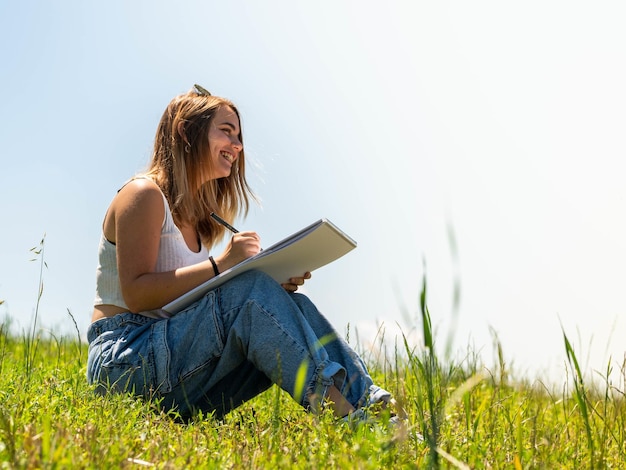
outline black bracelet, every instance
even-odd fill
[[[217,276],[220,274],[216,263],[213,257],[214,256],[209,256],[209,259],[212,265],[214,271],[214,275]]]

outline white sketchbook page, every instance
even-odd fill
[[[171,314],[175,314],[199,299],[209,291],[217,287],[241,273],[252,269],[257,269],[266,273],[279,283],[287,282],[289,278],[302,275],[307,271],[311,272],[341,257],[356,247],[356,242],[349,237],[327,219],[322,219],[264,250],[254,257],[248,259],[195,288],[163,307],[165,311]]]

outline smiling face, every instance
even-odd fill
[[[240,125],[238,116],[232,108],[224,104],[218,109],[213,117],[209,130],[208,137],[212,171],[209,179],[214,179],[228,177],[231,173],[232,168],[240,154],[243,148],[240,138]]]

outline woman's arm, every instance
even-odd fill
[[[161,234],[161,229],[165,214],[162,194],[156,184],[150,180],[138,179],[126,185],[115,197],[105,220],[104,230],[106,238],[116,244],[118,268],[122,294],[129,309],[133,312],[137,312],[159,308],[215,275],[209,260],[163,273],[155,273]],[[259,252],[260,242],[256,232],[242,232],[231,240],[224,254],[215,259],[222,271]]]

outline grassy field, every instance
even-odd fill
[[[575,354],[565,337],[564,345],[571,363],[570,379],[557,394],[537,382],[512,383],[502,362],[488,369],[473,355],[460,364],[442,363],[431,351],[428,312],[424,312],[425,344],[416,347],[401,343],[390,359],[382,359],[380,352],[362,351],[376,381],[395,394],[409,414],[408,426],[389,429],[384,414],[377,422],[351,429],[344,423],[339,423],[328,413],[317,417],[306,413],[278,388],[273,388],[218,421],[211,416],[199,417],[189,424],[178,424],[174,417],[159,410],[158,405],[124,396],[96,397],[85,381],[86,346],[75,338],[45,336],[33,330],[21,336],[11,335],[7,324],[0,326],[0,460],[6,468],[458,468],[622,468],[626,458],[626,410],[623,392],[610,386],[587,388],[582,380]]]
[[[420,296],[422,343],[410,344],[401,337],[390,354],[381,339],[378,349],[364,351],[353,344],[368,365],[375,382],[392,392],[408,413],[406,426],[391,427],[383,413],[377,421],[353,428],[337,420],[328,412],[316,416],[306,413],[276,386],[217,421],[213,416],[197,416],[191,423],[179,424],[174,413],[164,413],[157,402],[149,402],[122,395],[97,397],[85,379],[87,350],[77,329],[72,338],[41,332],[36,320],[43,287],[42,281],[32,326],[21,334],[11,333],[10,322],[0,323],[0,462],[3,468],[310,468],[344,468],[353,469],[402,468],[587,469],[626,468],[626,403],[624,393],[626,367],[622,367],[617,387],[611,381],[609,368],[604,383],[586,384],[574,350],[565,333],[561,339],[569,366],[564,372],[565,383],[556,390],[536,380],[514,381],[506,367],[497,336],[493,344],[499,353],[496,365],[486,365],[470,350],[461,362],[438,358],[426,301],[426,282]],[[44,268],[42,249],[33,249]]]

